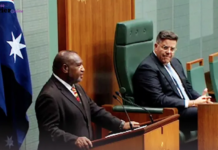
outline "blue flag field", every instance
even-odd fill
[[[29,127],[28,119],[26,115],[27,110],[32,102],[32,90],[29,65],[24,37],[18,21],[13,0],[0,0],[0,150],[18,150],[24,140]]]

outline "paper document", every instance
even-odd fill
[[[117,133],[111,134],[105,137],[106,138],[118,135],[123,134],[129,132],[133,131],[132,130],[128,130],[126,131],[125,131]],[[142,129],[140,128],[144,128],[148,125],[146,125],[133,129],[135,130]]]

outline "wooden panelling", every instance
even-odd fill
[[[179,150],[179,120],[175,121],[166,125],[151,131],[145,134],[144,135],[144,150]]]
[[[106,138],[99,139],[94,141],[92,141],[94,147],[93,150],[112,150],[110,149],[117,150],[179,150],[179,122],[178,120],[179,116],[178,114],[170,116],[164,119],[162,119],[152,124],[150,124],[144,123],[140,125],[147,125],[146,127],[139,129],[135,129],[135,130],[124,133],[114,136]]]
[[[82,82],[81,83],[88,95],[100,105],[105,104],[111,104],[109,103],[118,104],[111,98],[114,91],[118,90],[118,86],[114,70],[113,61],[113,51],[114,39],[116,23],[133,19],[134,15],[134,0],[86,0],[85,2],[76,0],[58,0],[58,12],[59,46],[59,50],[66,49],[75,51],[81,56],[86,72]]]
[[[66,18],[65,7],[66,3],[65,5],[66,1],[64,0],[57,0],[58,12],[58,47],[59,51],[62,50],[66,49]]]
[[[218,136],[217,137],[218,133],[217,127],[218,121],[218,103],[213,103],[215,104],[202,104],[198,105],[198,150],[217,150],[218,148],[218,142],[217,144]]]

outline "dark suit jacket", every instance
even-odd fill
[[[68,89],[53,76],[52,76],[42,89],[36,101],[35,110],[38,123],[39,133],[39,143],[38,150],[73,150],[78,148],[74,145],[75,141],[78,137],[84,136],[92,140],[92,132],[91,121],[92,121],[108,129],[113,130],[118,130],[121,122],[120,119],[113,117],[110,113],[106,112],[103,108],[96,105],[96,103],[89,98],[81,86],[77,84],[75,86],[82,102],[83,106],[79,103]]]
[[[140,105],[146,106],[161,107],[171,107],[184,108],[185,104],[184,100],[182,99],[181,98],[179,93],[172,79],[167,71],[164,66],[152,52],[148,57],[143,60],[143,61],[138,67],[133,77],[133,86],[134,90],[135,102]],[[179,76],[181,80],[186,92],[191,100],[193,100],[199,97],[200,95],[195,91],[193,89],[191,85],[188,81],[186,77],[181,63],[177,58],[173,58],[171,61],[172,66]]]

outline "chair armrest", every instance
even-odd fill
[[[150,107],[146,107],[144,108],[148,108],[149,112],[150,110],[151,112],[149,113],[154,114],[155,117],[158,118],[170,116],[176,114],[178,114],[178,112],[177,108],[154,108]],[[114,110],[117,106],[118,108],[122,106],[120,105],[116,105],[116,106],[112,104],[104,104],[106,105],[102,105],[102,107],[113,115],[118,116],[116,115],[125,112],[123,111],[114,111],[113,108]],[[146,114],[143,110],[143,112],[138,112],[138,114],[143,115],[143,116],[147,114],[147,112]],[[161,109],[163,110],[161,114],[160,112],[159,114],[159,110],[158,109]],[[135,113],[131,112],[130,112],[129,113],[134,115],[135,117]],[[158,110],[158,111],[155,111],[157,113],[155,113],[152,111],[155,110],[157,109]],[[128,106],[130,107],[137,108],[133,106],[132,106]],[[139,110],[141,109],[139,108],[138,108]],[[120,109],[122,110],[122,108]],[[153,109],[151,110],[149,109]],[[126,109],[126,106],[125,107]]]
[[[127,112],[138,113],[149,113],[147,111],[149,111],[150,113],[155,114],[163,114],[163,108],[157,108],[147,107],[143,107],[147,110],[146,112],[145,110],[139,107],[124,105],[125,108]],[[124,112],[124,110],[122,106],[123,105],[116,105],[118,106],[114,106],[113,109],[114,112]]]

